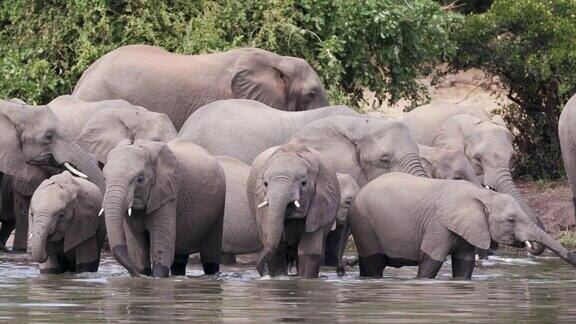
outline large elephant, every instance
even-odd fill
[[[255,157],[270,147],[281,145],[285,143],[297,132],[311,122],[323,118],[336,115],[347,115],[351,116],[358,115],[354,110],[345,106],[329,106],[309,111],[295,112],[289,112],[277,110],[257,101],[242,99],[230,99],[211,103],[199,109],[189,117],[179,132],[180,136],[189,139],[208,150],[213,155],[230,156],[251,165]]]
[[[568,178],[573,195],[573,204],[576,211],[576,133],[576,94],[565,105],[560,116],[558,128],[559,137],[563,160],[567,178]]]
[[[102,204],[102,194],[98,187],[87,180],[72,176],[69,172],[65,171],[42,182],[32,197],[30,208],[30,212],[33,223],[31,227],[30,244],[30,252],[34,261],[39,263],[40,273],[86,272],[84,271],[94,272],[98,270],[100,258],[100,252],[105,235],[105,226],[104,221],[98,214]]]
[[[441,179],[464,180],[480,185],[483,183],[480,178],[476,173],[476,172],[464,153],[460,151],[424,145],[418,145],[419,151],[420,159],[428,177],[432,178]]]
[[[211,102],[224,99],[241,98],[257,100],[277,109],[299,111],[328,106],[327,97],[323,86],[317,74],[305,60],[297,58],[278,55],[264,50],[253,48],[241,48],[219,53],[188,56],[169,53],[160,48],[141,45],[132,45],[119,48],[101,57],[86,70],[72,93],[79,98],[88,101],[96,101],[108,99],[123,99],[151,110],[166,113],[178,130],[194,110]]]
[[[409,265],[418,265],[418,278],[435,278],[447,255],[451,256],[453,277],[457,278],[470,279],[474,268],[475,260],[475,248],[487,249],[494,243],[520,247],[538,242],[549,248],[570,264],[576,267],[576,252],[570,252],[534,223],[513,197],[482,188],[461,180],[445,180],[421,178],[399,173],[390,173],[377,178],[361,189],[354,201],[350,213],[350,221],[360,261],[360,276],[381,277],[385,266],[399,267]]]
[[[165,278],[170,272],[174,275],[184,275],[189,254],[199,252],[205,274],[218,273],[222,241],[222,227],[226,191],[224,172],[216,160],[203,149],[187,140],[179,138],[166,143],[138,140],[133,144],[128,140],[123,141],[109,153],[104,170],[106,181],[106,188],[103,204],[109,241],[112,253],[118,262],[127,269],[133,277],[142,274]]]
[[[259,236],[254,218],[250,211],[247,198],[247,184],[251,167],[236,159],[224,156],[214,156],[223,168],[226,176],[226,199],[223,232],[222,251],[232,263],[236,254],[244,254],[260,252],[263,246]],[[338,226],[335,231],[330,231],[326,239],[325,258],[325,265],[342,266],[340,262],[349,236],[342,236],[342,228],[347,227],[347,216],[350,205],[359,188],[351,176],[344,174],[337,173],[337,177],[341,194],[340,202],[336,219]]]
[[[450,116],[441,123],[433,127],[425,123],[421,123],[421,118],[412,117],[410,111],[402,121],[410,130],[412,134],[416,134],[415,139],[421,144],[442,148],[456,150],[464,153],[472,165],[483,184],[499,192],[509,194],[514,197],[534,222],[542,226],[535,212],[527,203],[515,185],[511,173],[511,167],[510,162],[514,153],[512,142],[512,134],[499,120],[495,122],[478,118],[467,114],[458,114]],[[541,244],[535,243],[527,250],[533,254],[541,254],[544,248]],[[418,117],[424,113],[419,111]],[[436,110],[432,109],[431,114]]]
[[[323,263],[325,238],[335,223],[340,200],[340,191],[335,170],[329,160],[318,151],[308,148],[297,140],[293,140],[277,148],[269,149],[257,157],[253,163],[247,185],[248,202],[251,214],[255,217],[256,226],[263,246],[257,265],[257,269],[261,276],[265,274],[265,266],[271,276],[287,274],[293,263],[297,264],[297,275],[306,278],[316,278]]]

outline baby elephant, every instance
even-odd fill
[[[483,184],[480,178],[476,173],[472,165],[467,158],[464,153],[460,151],[423,145],[418,145],[420,158],[423,166],[429,178],[456,180],[465,180],[479,185]]]
[[[327,235],[335,223],[340,200],[340,191],[335,170],[329,160],[319,152],[305,146],[299,140],[294,140],[277,148],[272,148],[260,154],[253,163],[247,186],[248,201],[251,213],[255,218],[256,225],[263,247],[256,267],[262,276],[266,265],[271,276],[286,274],[293,263],[297,265],[298,276],[308,278],[317,277],[324,258],[324,243]]]
[[[42,182],[39,187],[32,196],[30,208],[30,217],[32,224],[29,241],[29,247],[33,260],[40,263],[40,272],[54,274],[66,272],[94,272],[98,270],[102,243],[106,234],[104,221],[98,214],[102,204],[102,194],[98,187],[89,181],[72,176],[67,170]]]
[[[570,264],[576,267],[576,253],[567,250],[534,223],[518,204],[512,196],[485,189],[464,181],[421,178],[401,173],[391,173],[377,178],[361,189],[354,201],[350,213],[352,231],[358,251],[361,276],[381,277],[386,266],[399,267],[409,265],[418,265],[418,278],[435,278],[446,257],[450,254],[452,262],[452,274],[454,278],[470,279],[474,268],[475,248],[488,249],[493,242],[517,247],[530,246],[531,242],[538,242],[549,248]]]

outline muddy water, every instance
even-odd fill
[[[477,268],[471,281],[453,281],[449,279],[450,268],[445,265],[437,280],[414,280],[415,268],[385,269],[385,279],[375,280],[359,279],[357,269],[350,269],[345,277],[338,278],[330,268],[323,269],[320,280],[260,278],[251,265],[224,266],[220,276],[203,276],[198,266],[189,266],[187,277],[166,279],[132,278],[109,256],[104,257],[99,273],[69,275],[40,275],[35,265],[24,255],[1,254],[0,259],[0,321],[6,320],[95,322],[125,320],[155,320],[163,323],[184,320],[250,322],[261,320],[302,321],[307,320],[377,322],[387,321],[444,322],[451,320],[475,322],[551,322],[576,320],[576,271],[555,257],[542,257],[531,259],[520,257],[494,257]]]

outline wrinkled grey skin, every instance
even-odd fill
[[[262,152],[271,147],[281,145],[289,141],[292,136],[308,124],[319,119],[336,115],[345,115],[354,116],[359,114],[347,106],[334,106],[324,107],[308,111],[294,112],[289,112],[277,110],[257,101],[244,99],[231,99],[214,102],[199,109],[190,116],[179,132],[179,136],[189,139],[208,150],[212,155],[220,155],[233,157],[247,164],[252,164],[253,160]]]
[[[261,276],[266,273],[266,266],[271,276],[286,275],[296,262],[298,276],[306,278],[316,278],[323,262],[325,239],[336,220],[336,216],[340,201],[340,193],[336,173],[329,160],[319,152],[308,148],[295,139],[284,145],[267,150],[257,157],[253,163],[247,185],[248,201],[251,215],[255,216],[255,221],[263,247],[256,267]]]
[[[478,185],[482,185],[482,181],[475,171],[472,165],[462,151],[441,148],[424,145],[419,145],[419,153],[422,164],[429,178],[456,180],[465,180]]]
[[[223,169],[226,175],[226,202],[223,231],[222,250],[230,260],[234,260],[234,255],[260,252],[263,247],[258,234],[254,218],[250,213],[246,191],[248,179],[251,167],[236,159],[223,156],[214,156]],[[349,236],[348,221],[348,214],[349,208],[359,188],[351,176],[338,173],[337,177],[341,193],[341,197],[337,215],[337,226],[335,230],[330,232],[326,238],[325,259],[325,265],[344,267],[340,263]]]
[[[418,265],[418,278],[435,278],[447,255],[451,255],[453,278],[470,279],[474,268],[475,248],[487,250],[494,243],[522,247],[526,241],[538,242],[549,248],[570,264],[576,267],[576,253],[568,251],[537,225],[511,196],[484,189],[464,181],[432,179],[421,178],[399,173],[391,173],[374,180],[361,189],[354,201],[350,213],[350,221],[360,261],[360,276],[381,277],[385,266],[399,267],[409,265]]]
[[[17,228],[14,241],[14,250],[22,251],[26,250],[28,235],[28,210],[31,196],[40,183],[49,175],[57,173],[62,169],[65,162],[67,162],[88,176],[90,180],[103,189],[104,185],[102,174],[95,157],[75,142],[65,125],[59,120],[51,109],[46,106],[38,106],[26,105],[20,100],[14,100],[10,102],[0,101],[0,131],[3,135],[0,139],[0,171],[11,178],[11,190],[13,197],[15,226]]]
[[[101,248],[105,235],[105,226],[103,218],[98,216],[102,203],[102,194],[97,186],[86,180],[73,176],[66,171],[43,181],[32,197],[30,208],[30,217],[33,221],[31,228],[30,245],[29,249],[33,260],[39,263],[40,273],[86,272],[84,271],[94,272],[98,270]]]
[[[177,137],[177,132],[167,115],[150,111],[142,107],[135,106],[123,100],[108,100],[96,102],[86,102],[72,96],[59,96],[49,103],[48,107],[55,113],[58,118],[67,128],[74,140],[97,157],[98,161],[105,164],[108,153],[123,139],[129,139],[133,141],[141,139],[162,142],[168,142]]]
[[[576,94],[565,105],[560,116],[558,127],[559,138],[566,175],[569,181],[573,194],[573,203],[576,211],[576,131]]]
[[[205,274],[213,274],[218,272],[222,242],[222,227],[226,189],[224,172],[215,159],[200,147],[184,139],[176,139],[166,143],[139,140],[132,144],[127,140],[123,141],[109,153],[104,172],[106,179],[106,188],[103,205],[109,242],[113,254],[117,261],[127,269],[132,276],[149,275],[156,277],[165,277],[169,275],[184,275],[189,254],[199,252]],[[132,216],[128,215],[130,209]]]
[[[305,60],[297,58],[278,55],[261,49],[249,48],[234,49],[226,52],[190,56],[169,53],[159,48],[141,45],[132,45],[119,48],[100,58],[85,71],[72,94],[81,99],[89,101],[98,101],[108,99],[123,99],[151,110],[168,114],[178,131],[187,118],[197,109],[211,102],[224,99],[242,98],[257,100],[277,109],[293,111],[302,111],[327,106],[328,102],[324,88],[317,74]]]
[[[474,168],[483,185],[502,193],[509,194],[515,198],[532,220],[542,226],[535,212],[527,203],[515,185],[511,173],[510,162],[514,153],[512,142],[512,134],[502,123],[501,117],[491,121],[487,117],[483,118],[474,117],[472,113],[476,111],[475,115],[486,115],[485,111],[478,106],[475,110],[467,109],[466,114],[459,114],[459,109],[452,107],[445,107],[447,113],[439,113],[443,110],[435,106],[428,110],[421,107],[407,114],[402,121],[409,129],[418,143],[435,147],[456,150],[464,153]],[[543,253],[544,247],[539,244],[533,244],[529,252],[537,255]]]

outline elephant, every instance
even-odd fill
[[[255,157],[270,147],[281,145],[285,143],[297,132],[311,122],[323,118],[335,115],[343,115],[354,116],[359,114],[347,106],[329,106],[307,111],[291,112],[277,110],[255,100],[239,99],[228,99],[214,102],[200,108],[191,115],[186,121],[179,132],[179,136],[189,139],[198,145],[204,148],[214,155],[220,155],[233,157],[251,165]]]
[[[573,133],[576,133],[576,94],[567,102],[562,111],[559,119],[558,128],[558,132],[565,171],[573,194],[573,204],[576,211],[576,138]]]
[[[240,48],[218,53],[198,55],[182,55],[170,53],[160,48],[142,45],[131,45],[118,48],[100,58],[85,71],[73,91],[74,96],[87,101],[99,101],[109,99],[122,99],[150,110],[167,114],[175,126],[179,130],[187,118],[197,109],[211,102],[224,99],[242,98],[257,100],[277,109],[293,111],[299,111],[328,106],[327,96],[321,81],[311,66],[303,59],[279,55],[256,48]]]
[[[475,248],[486,250],[495,243],[519,247],[538,242],[549,248],[570,264],[576,267],[576,253],[568,251],[535,223],[512,196],[485,189],[465,181],[423,178],[400,173],[389,173],[374,180],[360,190],[353,203],[350,212],[350,222],[359,257],[360,276],[369,277],[382,277],[384,267],[418,266],[417,278],[435,278],[446,257],[451,256],[453,278],[470,279],[475,265]]]
[[[264,152],[254,160],[247,183],[247,192],[249,209],[254,218],[259,237],[263,247],[257,262],[257,269],[262,277],[267,267],[270,276],[287,275],[295,262],[297,268],[297,276],[307,278],[317,278],[324,256],[324,244],[326,237],[335,224],[340,200],[340,191],[335,170],[328,158],[317,151],[307,147],[295,139],[277,148],[272,148]]]
[[[218,273],[222,241],[222,231],[226,188],[225,174],[218,162],[205,150],[185,139],[177,138],[167,143],[139,140],[133,143],[129,140],[123,140],[109,153],[103,170],[106,180],[106,188],[103,201],[103,209],[110,248],[116,260],[127,269],[131,276],[150,275],[157,277],[166,277],[170,274],[175,275],[185,275],[189,254],[199,252],[205,275]]]
[[[420,110],[416,118],[411,116],[412,112],[408,113],[402,121],[409,129],[418,143],[435,147],[454,150],[464,153],[484,185],[501,193],[509,194],[515,198],[531,219],[542,227],[536,213],[527,203],[515,185],[512,176],[510,162],[514,153],[512,142],[512,134],[506,127],[501,124],[501,119],[495,119],[495,121],[485,120],[466,114],[458,114],[450,116],[437,126],[432,127],[427,123],[420,123],[425,119],[421,118],[424,112]],[[533,243],[527,250],[531,253],[537,255],[542,253],[544,248],[540,243]],[[430,109],[431,116],[435,113],[436,109]]]
[[[249,209],[246,190],[251,167],[236,159],[225,156],[215,156],[215,158],[223,168],[226,176],[226,199],[223,229],[222,252],[231,263],[235,263],[235,254],[259,253],[263,248],[257,229],[255,220]],[[336,219],[337,228],[330,232],[326,238],[325,265],[341,267],[341,261],[349,234],[342,237],[342,229],[346,227],[344,233],[349,233],[347,217],[349,208],[359,188],[351,176],[345,174],[337,173],[337,178],[341,194],[341,197]]]
[[[66,272],[94,272],[98,270],[101,250],[105,235],[105,226],[104,221],[98,214],[102,204],[102,194],[98,187],[89,181],[72,175],[67,170],[42,182],[31,198],[30,212],[33,222],[31,226],[30,245],[30,253],[34,261],[39,263],[40,272],[44,274],[56,274]]]
[[[420,159],[427,175],[431,178],[442,179],[465,180],[479,185],[483,185],[480,178],[476,173],[472,165],[462,151],[447,149],[418,144]]]

